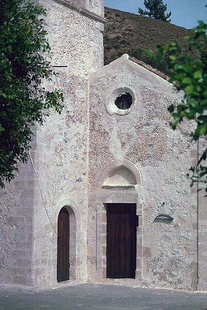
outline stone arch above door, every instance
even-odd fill
[[[135,186],[137,183],[136,178],[132,171],[130,170],[126,167],[122,165],[116,168],[109,172],[109,174],[103,184],[104,187],[118,187]]]
[[[110,164],[104,167],[100,173],[97,173],[97,177],[95,181],[96,186],[93,186],[90,195],[90,208],[91,212],[90,223],[90,227],[93,232],[89,237],[89,243],[91,247],[91,256],[90,260],[96,264],[96,267],[90,266],[94,276],[97,279],[107,279],[107,251],[108,247],[107,240],[107,209],[109,205],[125,205],[127,210],[129,206],[134,206],[134,211],[133,215],[139,216],[139,229],[137,229],[135,246],[136,244],[137,256],[135,257],[136,261],[134,265],[135,270],[135,275],[133,275],[137,281],[141,279],[141,272],[142,234],[141,235],[142,227],[142,210],[141,195],[139,191],[141,186],[140,178],[140,174],[136,166],[131,162],[125,159],[111,162]],[[96,235],[96,238],[92,237]]]
[[[118,186],[116,187],[129,186],[135,186],[135,185],[140,183],[140,174],[135,165],[131,162],[127,160],[120,160],[122,161],[117,161],[113,162],[106,167],[102,170],[98,177],[98,181],[97,183],[99,187]]]

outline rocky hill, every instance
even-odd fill
[[[184,37],[191,34],[193,30],[188,30],[184,28],[165,22],[146,17],[109,8],[105,8],[105,16],[108,21],[105,26],[104,36],[105,58],[105,64],[107,64],[123,54],[126,53],[139,59],[149,63],[150,62],[145,55],[144,50],[149,49],[155,50],[157,45],[162,45],[171,41],[178,41],[184,51],[186,48],[186,42]],[[162,70],[159,65],[150,63],[159,69]]]

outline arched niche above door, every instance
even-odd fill
[[[126,188],[133,187],[137,184],[136,179],[132,171],[127,168],[128,167],[123,166],[119,166],[111,171],[110,172],[104,182],[102,186],[104,188],[111,188],[118,187],[116,188],[122,187]]]

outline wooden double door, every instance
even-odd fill
[[[138,220],[136,214],[136,204],[125,204],[122,203],[118,204],[107,204],[107,251],[106,255],[107,261],[107,278],[135,278],[136,264],[136,228],[138,224]]]

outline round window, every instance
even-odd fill
[[[120,115],[124,115],[129,114],[135,103],[135,94],[133,90],[127,87],[119,87],[113,91],[108,99],[107,101],[106,99],[106,106],[107,110],[111,115],[115,114]]]
[[[133,99],[130,93],[125,92],[125,93],[120,94],[116,97],[115,101],[115,105],[119,108],[118,109],[122,110],[126,110],[130,108],[133,102]]]

